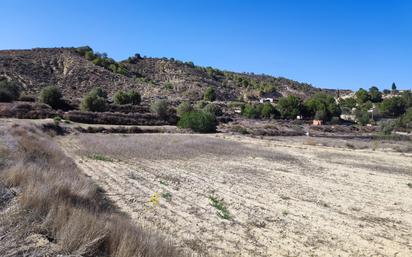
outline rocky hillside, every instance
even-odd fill
[[[143,58],[137,55],[121,62],[116,62],[104,55],[95,53],[89,48],[65,48],[38,48],[30,50],[6,50],[0,51],[0,77],[19,82],[22,86],[24,93],[34,95],[38,93],[42,87],[49,85],[55,85],[61,89],[65,98],[75,100],[80,99],[82,95],[98,85],[108,91],[110,95],[120,89],[129,89],[133,88],[139,90],[145,98],[160,97],[167,97],[173,99],[186,99],[199,100],[206,88],[210,86],[217,90],[218,100],[257,99],[261,96],[279,96],[291,94],[307,97],[320,90],[308,84],[298,82],[283,78],[278,78],[265,75],[246,74],[223,71],[209,67],[199,67],[189,63],[180,62],[173,59],[157,58]],[[325,90],[333,94],[333,90]],[[117,68],[121,66],[121,73]],[[105,60],[109,60],[107,66]]]

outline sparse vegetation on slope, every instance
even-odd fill
[[[1,167],[0,174],[0,179],[7,187],[16,188],[17,193],[18,205],[21,210],[14,215],[9,215],[7,220],[0,219],[0,231],[10,231],[1,237],[0,256],[11,256],[20,249],[26,255],[43,252],[41,255],[50,255],[54,256],[58,254],[85,256],[111,256],[115,257],[150,256],[183,256],[168,241],[155,233],[134,225],[127,217],[117,213],[111,203],[107,202],[98,187],[90,180],[81,174],[73,161],[65,155],[51,139],[33,127],[19,127],[15,126],[11,132],[17,148],[10,153],[13,164]],[[43,248],[39,246],[33,249],[23,246],[33,234],[41,235],[47,243]],[[57,247],[49,247],[52,243]]]

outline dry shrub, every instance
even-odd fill
[[[32,127],[15,126],[11,133],[17,142],[18,148],[14,155],[15,165],[4,169],[0,173],[0,179],[9,187],[17,187],[19,192],[18,197],[20,205],[27,212],[21,220],[27,219],[27,214],[37,225],[28,228],[46,236],[56,243],[60,248],[59,252],[65,254],[72,254],[84,256],[170,256],[181,256],[180,252],[173,247],[170,242],[154,232],[133,225],[128,218],[118,213],[111,203],[106,200],[97,186],[80,172],[74,162],[64,154],[60,148],[46,135]],[[0,247],[0,255],[5,254]]]
[[[93,112],[71,111],[64,114],[64,119],[76,122],[92,124],[102,124],[125,125],[172,125],[176,124],[176,119],[173,115],[167,120],[160,119],[156,115],[148,113],[128,113],[130,114],[121,113],[101,112],[103,113]]]

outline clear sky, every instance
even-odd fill
[[[118,61],[137,53],[154,57],[172,57],[204,66],[211,66],[226,70],[243,71],[281,76],[312,84],[319,87],[356,89],[360,87],[368,88],[373,85],[387,89],[395,81],[399,89],[412,89],[412,1],[406,0],[277,0],[207,0],[147,0],[143,1],[111,0],[0,0],[0,49],[11,49],[89,45],[97,51],[105,52]]]

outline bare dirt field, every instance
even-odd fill
[[[412,155],[386,150],[337,148],[319,145],[302,138],[291,140],[271,140],[225,135],[140,134],[126,135],[78,134],[59,138],[59,142],[68,154],[72,156],[81,169],[101,186],[112,200],[137,223],[156,229],[173,238],[177,244],[196,256],[402,256],[412,256]]]

